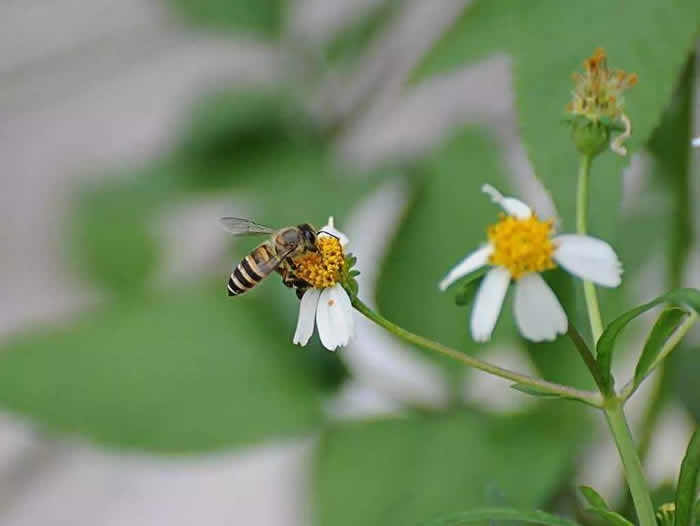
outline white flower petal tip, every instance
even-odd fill
[[[327,224],[322,227],[319,231],[319,236],[330,235],[337,238],[340,242],[343,247],[345,247],[349,244],[349,240],[348,236],[344,233],[336,229],[334,225],[334,220],[333,216],[330,216]]]
[[[298,320],[296,330],[293,339],[293,343],[302,346],[307,344],[313,333],[317,307],[320,294],[320,291],[316,289],[309,289],[304,294],[301,299],[300,303]]]
[[[488,259],[493,250],[492,245],[487,245],[471,253],[448,272],[448,274],[439,282],[438,286],[441,291],[445,291],[448,287],[456,281],[479,268],[488,263]]]
[[[554,293],[549,286],[539,274],[533,273],[524,276],[516,282],[513,306],[515,319],[522,336],[529,340],[536,342],[555,340],[557,336],[565,333],[568,329],[568,321],[565,313]]]
[[[509,271],[502,267],[493,267],[485,276],[480,286],[472,309],[471,320],[471,331],[473,339],[478,342],[484,342],[489,340],[498,319],[511,277]]]
[[[489,184],[484,184],[480,190],[490,196],[492,202],[501,206],[505,212],[519,219],[527,219],[531,217],[532,213],[531,208],[520,200],[510,197],[504,197],[499,191]]]
[[[606,242],[590,236],[574,234],[567,234],[554,237],[557,247],[553,255],[554,259],[566,270],[579,278],[590,281],[602,286],[614,288],[621,284],[622,266],[613,248]]]
[[[700,147],[700,136],[693,139],[692,138],[691,145],[694,147]]]

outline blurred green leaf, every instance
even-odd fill
[[[583,485],[579,486],[579,490],[583,495],[590,506],[594,508],[605,509],[609,509],[609,507],[601,495],[594,489],[588,486]]]
[[[575,223],[575,185],[577,165],[576,154],[566,128],[558,126],[572,89],[571,72],[581,69],[581,62],[600,46],[607,50],[611,67],[639,73],[640,83],[626,94],[626,110],[633,124],[633,137],[628,143],[634,151],[648,140],[671,96],[671,91],[695,40],[700,16],[700,4],[694,0],[674,0],[660,4],[655,0],[642,0],[632,3],[611,3],[604,0],[581,2],[563,2],[556,0],[491,2],[483,0],[470,3],[462,15],[437,43],[418,69],[416,76],[422,78],[434,73],[452,70],[499,51],[509,52],[512,56],[520,131],[536,173],[553,195],[566,230],[571,230]],[[590,189],[591,201],[590,230],[592,234],[614,243],[621,190],[620,173],[626,161],[612,154],[604,154],[594,163]]]
[[[659,304],[668,303],[691,308],[700,314],[700,290],[685,288],[671,291],[654,299],[650,302],[630,310],[617,318],[607,325],[596,346],[597,352],[597,360],[600,366],[602,376],[608,387],[612,388],[614,383],[611,372],[612,359],[616,340],[619,334],[627,325],[630,321]]]
[[[677,488],[675,503],[675,509],[676,513],[674,526],[694,526],[694,510],[697,493],[698,475],[700,471],[700,433],[697,429],[691,438],[683,461],[681,466]]]
[[[599,516],[605,520],[609,524],[616,526],[635,526],[632,522],[625,518],[621,515],[611,510],[604,508],[593,507],[586,510]]]
[[[377,3],[372,5],[364,12],[338,31],[326,46],[325,57],[329,62],[349,62],[362,54],[373,40],[379,36],[400,10],[403,3],[399,0],[381,0]]]
[[[695,70],[695,54],[689,57],[675,94],[666,108],[660,123],[651,137],[648,148],[653,157],[652,177],[665,187],[672,197],[669,208],[666,212],[666,221],[661,221],[667,230],[663,239],[668,239],[669,249],[665,252],[669,254],[670,287],[680,287],[693,233],[691,207],[691,175],[690,162],[691,150],[688,146],[691,140]]]
[[[561,440],[559,424],[553,426],[553,418],[569,419],[563,411],[554,415],[541,412],[505,417],[493,417],[468,411],[372,421],[337,424],[325,434],[319,448],[314,480],[317,509],[316,524],[327,526],[386,526],[416,524],[452,510],[484,505],[491,487],[497,487],[511,506],[522,508],[534,508],[546,502],[566,474],[570,459],[568,443],[579,441],[573,433],[563,432],[568,438]]]
[[[546,525],[547,526],[579,526],[576,522],[554,515],[541,511],[525,511],[506,508],[484,508],[444,515],[421,524],[421,526],[459,526],[476,523],[489,524],[493,524],[493,521],[512,521]]]
[[[277,88],[256,87],[243,89],[222,91],[203,97],[194,105],[171,161],[173,168],[172,173],[194,189],[224,189],[246,177],[254,176],[258,166],[297,150],[308,155],[318,155],[327,148],[311,117],[306,113],[301,104],[291,93]]]
[[[651,371],[651,367],[667,341],[688,316],[688,312],[682,309],[673,307],[663,311],[655,323],[646,341],[635,370],[634,379],[635,386],[638,386]]]
[[[148,280],[152,277],[160,262],[160,246],[150,229],[159,191],[150,182],[142,178],[132,178],[117,180],[110,180],[97,184],[92,184],[78,193],[70,222],[71,251],[70,255],[78,269],[89,279],[114,295],[120,297],[130,296],[143,290]],[[163,194],[168,191],[164,185]]]
[[[47,329],[19,337],[4,345],[0,353],[0,405],[57,431],[82,434],[107,445],[166,453],[195,452],[238,446],[281,435],[296,435],[312,431],[322,422],[318,384],[305,367],[307,350],[290,345],[294,327],[286,324],[250,296],[230,301],[221,285],[215,290],[208,286],[190,290],[182,288],[138,304],[119,305],[94,311],[64,329]]]
[[[497,220],[500,209],[481,192],[481,186],[487,182],[507,193],[508,187],[495,145],[476,131],[465,131],[452,138],[419,167],[422,176],[416,183],[413,200],[395,237],[389,245],[378,282],[377,297],[381,312],[393,321],[412,331],[465,351],[477,349],[468,332],[468,311],[455,308],[452,289],[443,294],[438,288],[438,283],[455,264],[486,241],[486,226]],[[463,366],[443,358],[436,358],[441,363],[462,368]],[[504,309],[501,320],[509,318]],[[499,332],[505,331],[501,321]]]
[[[284,21],[287,2],[283,0],[169,0],[170,4],[188,21],[209,29],[242,32],[268,38],[278,38]]]

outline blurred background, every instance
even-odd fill
[[[0,430],[0,525],[254,524],[259,526],[413,524],[442,512],[492,504],[547,509],[593,524],[582,512],[575,485],[592,485],[630,514],[612,442],[597,417],[575,404],[540,401],[508,389],[508,385],[404,345],[357,317],[357,335],[349,347],[330,354],[314,338],[305,349],[291,345],[298,300],[274,278],[235,301],[226,297],[227,273],[256,243],[235,241],[217,225],[219,216],[234,214],[276,227],[308,221],[320,226],[333,214],[359,260],[361,297],[406,327],[507,367],[590,388],[569,342],[534,345],[519,340],[507,306],[492,344],[477,346],[467,334],[468,310],[434,285],[447,269],[481,241],[498,212],[478,190],[484,182],[524,198],[544,217],[557,217],[562,230],[573,230],[573,196],[577,159],[561,120],[572,85],[570,75],[597,46],[605,46],[612,66],[640,73],[640,85],[629,92],[627,105],[634,127],[630,159],[600,159],[592,192],[592,233],[615,243],[626,267],[626,285],[603,295],[608,318],[675,285],[700,287],[698,154],[688,151],[690,136],[700,134],[695,56],[700,15],[691,1],[666,10],[641,1],[634,14],[600,1],[577,7],[550,0],[531,3],[398,0],[121,0],[6,0],[0,3]],[[664,501],[700,412],[700,335],[695,330],[661,376],[656,374],[633,400],[629,410],[659,502]],[[586,327],[577,288],[562,274],[552,272],[552,283],[582,329]],[[629,373],[648,326],[640,321],[625,335],[630,351],[615,368]]]

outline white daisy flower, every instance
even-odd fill
[[[497,190],[489,185],[483,185],[482,190],[506,212],[498,223],[488,228],[488,243],[470,254],[453,268],[438,285],[442,291],[460,278],[486,265],[491,265],[478,290],[471,314],[471,330],[474,340],[482,342],[489,339],[496,324],[510,281],[515,280],[514,315],[520,331],[525,338],[534,341],[551,341],[568,330],[566,314],[557,298],[539,273],[554,268],[558,264],[573,275],[606,287],[617,287],[621,281],[621,264],[613,248],[604,241],[590,236],[574,234],[554,235],[552,221],[540,221],[529,206],[514,198],[502,196]]]
[[[693,138],[691,143],[693,147],[700,147],[700,136],[695,138]]]
[[[333,351],[338,347],[347,345],[354,332],[353,310],[349,296],[340,283],[345,259],[344,248],[349,242],[348,237],[334,227],[333,217],[330,217],[327,224],[319,232],[317,240],[318,252],[310,252],[295,260],[296,267],[295,275],[312,285],[303,295],[301,299],[297,326],[293,339],[293,343],[305,346],[313,334],[314,324],[318,327],[318,331],[321,342],[327,349]]]

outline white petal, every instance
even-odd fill
[[[481,342],[487,341],[490,337],[497,321],[510,280],[510,273],[505,267],[495,267],[487,273],[480,286],[473,307],[471,317],[471,330],[474,340]]]
[[[456,266],[452,268],[439,284],[440,290],[444,291],[453,283],[464,276],[488,263],[488,259],[494,248],[490,245],[487,245],[469,254],[466,258],[459,262]]]
[[[693,139],[691,144],[695,147],[700,147],[700,137],[697,137]]]
[[[341,285],[337,284],[337,296],[336,298],[341,308],[343,317],[347,325],[348,341],[353,338],[355,329],[354,320],[354,310],[349,295]]]
[[[330,235],[338,238],[343,248],[349,244],[349,240],[348,236],[344,233],[336,229],[334,225],[334,220],[333,216],[330,216],[327,224],[322,227],[319,231],[319,236]]]
[[[606,287],[617,287],[621,282],[622,266],[613,248],[607,243],[599,239],[584,235],[568,234],[555,237],[554,241],[557,247],[553,255],[554,259],[567,271],[581,278]]]
[[[318,289],[308,289],[304,294],[300,302],[298,320],[296,330],[293,339],[293,343],[305,346],[308,342],[313,333],[314,323],[320,292]]]
[[[337,337],[336,338],[338,347],[347,345],[352,334],[353,328],[352,308],[349,297],[340,284],[337,284],[329,289],[328,298],[326,303],[330,316],[330,320]]]
[[[521,201],[517,199],[509,197],[505,197],[497,190],[492,186],[488,184],[484,184],[482,187],[482,191],[490,196],[493,202],[500,205],[504,210],[507,213],[519,219],[527,219],[531,217],[532,211],[530,207]]]
[[[342,315],[341,308],[336,299],[335,287],[323,289],[321,293],[316,313],[316,321],[321,341],[324,346],[329,350],[334,350],[349,338],[348,332],[348,328]]]
[[[524,276],[516,282],[513,307],[516,322],[523,336],[529,340],[537,342],[545,340],[550,341],[554,340],[558,334],[564,334],[568,327],[566,315],[557,298],[549,286],[539,274],[531,273]]]

